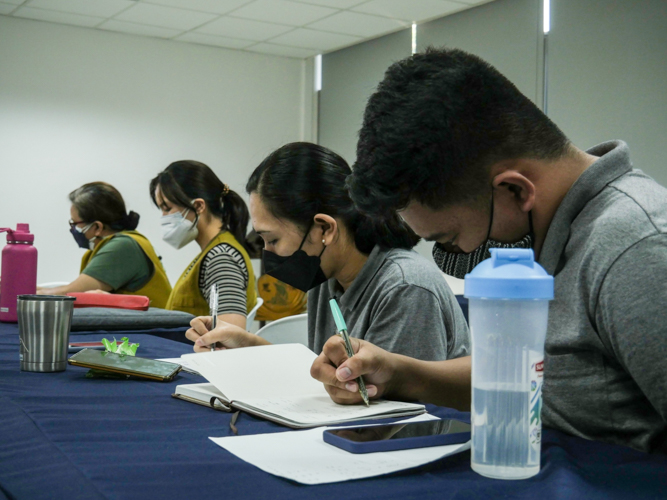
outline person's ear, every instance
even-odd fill
[[[93,230],[93,234],[96,238],[97,237],[101,236],[101,234],[104,228],[104,224],[103,223],[99,221],[95,221],[94,223],[93,221],[93,226],[90,228]]]
[[[505,170],[494,177],[492,183],[494,190],[494,199],[510,198],[522,212],[526,212],[531,211],[535,204],[535,186],[533,182],[524,175],[514,170]]]
[[[328,246],[334,242],[335,242],[338,236],[338,224],[336,219],[326,214],[320,214],[322,213],[314,215],[314,223],[310,233],[311,241],[316,241],[320,240],[326,246]]]
[[[191,201],[194,208],[195,213],[200,216],[205,212],[207,208],[205,200],[201,198],[197,198]]]

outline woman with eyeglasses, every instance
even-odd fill
[[[174,286],[166,306],[167,309],[184,311],[199,316],[209,314],[209,302],[211,286],[216,285],[218,293],[218,318],[222,321],[245,328],[247,314],[257,303],[257,296],[254,273],[247,250],[248,246],[246,239],[249,216],[247,206],[241,197],[220,180],[208,166],[196,161],[185,160],[172,163],[150,182],[150,194],[154,203],[162,212],[161,223],[164,241],[179,250],[194,240],[201,250],[185,270]]]
[[[264,240],[263,260],[266,273],[283,282],[308,293],[308,345],[314,352],[320,353],[325,342],[337,332],[329,302],[333,298],[337,299],[349,329],[350,336],[366,340],[393,352],[425,360],[444,360],[468,355],[469,337],[467,324],[454,295],[437,267],[412,249],[420,239],[396,216],[388,220],[376,220],[359,213],[348,194],[344,180],[352,171],[343,158],[322,146],[309,143],[293,143],[282,147],[267,157],[251,175],[246,187],[249,194],[253,228]],[[205,351],[211,348],[231,348],[267,344],[265,340],[236,326],[220,322],[212,331],[210,316],[193,319],[185,337],[195,342],[195,351]]]
[[[68,194],[71,204],[70,231],[79,247],[87,250],[82,259],[79,277],[67,285],[55,288],[43,288],[37,291],[41,294],[62,294],[98,290],[113,293],[148,296],[151,300],[151,306],[162,308],[166,306],[171,289],[167,276],[160,260],[148,239],[136,230],[140,216],[134,211],[127,212],[123,198],[116,188],[106,182],[92,182],[84,185]]]

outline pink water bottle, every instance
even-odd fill
[[[34,235],[30,233],[28,224],[17,224],[17,229],[0,228],[0,232],[7,232],[7,244],[2,251],[0,294],[0,322],[17,322],[17,296],[25,294],[35,294],[37,279],[37,250],[33,245]]]

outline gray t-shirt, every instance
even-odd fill
[[[308,299],[308,331],[310,348],[318,354],[327,340],[337,332],[329,304],[331,298],[336,297],[347,325],[350,336],[366,340],[388,351],[424,360],[441,360],[469,355],[469,333],[466,321],[455,297],[438,268],[431,262],[411,250],[398,249],[382,250],[376,245],[359,274],[349,288],[344,292],[336,280],[332,279],[309,292]]]
[[[644,451],[667,450],[667,190],[640,171],[632,169],[627,145],[619,140],[592,147],[589,153],[601,157],[582,174],[565,196],[550,225],[539,261],[547,271],[555,276],[555,300],[551,302],[545,349],[543,424],[583,437],[626,445]]]

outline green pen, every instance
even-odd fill
[[[330,305],[339,335],[343,338],[348,357],[351,358],[354,354],[350,339],[342,313],[335,298],[330,300]],[[370,405],[367,390],[363,379],[360,375],[356,380],[359,387],[359,391],[364,402],[368,406]]]

